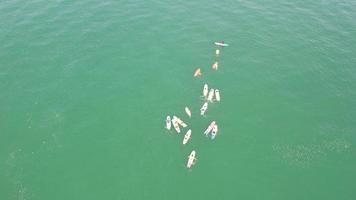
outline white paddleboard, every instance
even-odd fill
[[[185,145],[189,140],[191,136],[191,130],[189,129],[185,135],[183,141],[183,145]]]
[[[211,138],[212,139],[214,139],[216,137],[218,130],[218,126],[216,123],[212,129]]]
[[[188,158],[188,161],[186,166],[188,167],[186,168],[192,168],[190,167],[196,163],[194,161],[197,159],[195,157],[196,153],[194,149],[190,154]]]
[[[180,125],[185,128],[186,127],[188,126],[179,118],[175,116],[173,116],[173,120],[174,118],[176,122]]]
[[[207,100],[211,102],[212,102],[212,101],[214,94],[214,89],[211,88],[209,92]]]
[[[208,103],[206,101],[201,108],[200,111],[201,111],[201,115],[204,115],[208,107]]]
[[[206,99],[207,98],[208,92],[208,86],[209,85],[205,84],[203,90],[203,95]]]
[[[173,126],[177,133],[180,133],[180,129],[178,123],[174,117],[172,120]]]
[[[185,111],[190,118],[191,116],[191,112],[189,108],[187,107],[185,107]]]
[[[217,101],[220,101],[220,94],[218,89],[215,89],[215,97]]]
[[[209,134],[215,125],[216,122],[214,121],[213,120],[205,131],[204,134],[207,135]]]
[[[169,131],[171,128],[171,120],[170,116],[167,116],[166,119],[166,127]]]
[[[224,46],[225,47],[230,45],[223,43],[219,42],[215,42],[215,45],[220,46]]]

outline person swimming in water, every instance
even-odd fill
[[[196,69],[195,74],[194,72],[194,77],[201,76],[202,74],[200,68]]]
[[[212,65],[212,69],[217,70],[218,68],[218,62],[216,62]]]

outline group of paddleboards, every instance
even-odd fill
[[[173,126],[173,127],[177,133],[177,134],[181,132],[181,127],[184,128],[188,127],[187,126],[187,124],[177,116],[173,116],[172,118],[169,116],[167,116],[166,119],[166,129],[171,130],[172,124]],[[195,165],[195,151],[192,151],[188,158],[187,167],[190,168],[194,163]],[[183,138],[182,144],[185,145],[187,144],[191,137],[192,132],[190,128],[185,134]],[[190,118],[191,116],[191,112],[189,108],[187,107],[185,107],[185,111]]]
[[[215,91],[212,87],[209,92],[208,86],[206,83],[203,88],[203,95],[206,101],[205,101],[200,110],[201,111],[201,115],[204,115],[208,107],[208,102],[213,102],[214,100],[218,101],[219,103],[220,99],[220,93],[218,89],[215,89]],[[215,99],[214,98],[215,95]]]
[[[220,102],[221,98],[220,97],[220,93],[219,89],[210,88],[210,92],[209,89],[208,84],[204,84],[203,91],[203,96],[205,101],[200,109],[200,113],[203,117],[208,108],[208,103],[211,103],[215,101]],[[167,116],[165,121],[166,123],[166,129],[171,130],[172,125],[177,134],[181,133],[181,128],[186,128],[187,124],[183,120],[173,114],[172,118],[169,116]],[[204,135],[209,136],[209,134],[211,139],[215,139],[218,132],[218,126],[216,121],[212,121],[204,132]],[[188,157],[188,160],[186,166],[187,168],[191,168],[196,162],[196,151],[192,150]],[[188,129],[185,134],[183,138],[182,145],[186,145],[191,138],[192,130]],[[229,44],[225,44],[222,40],[222,42],[215,42],[215,46],[216,45],[220,47],[225,47]],[[194,77],[201,76],[202,74],[199,67],[194,73]],[[192,114],[189,108],[185,106],[185,111],[189,118],[191,118]],[[217,61],[212,65],[212,69],[217,70],[218,66],[218,62]],[[216,56],[220,56],[220,49],[215,50]]]
[[[218,89],[215,89],[215,91],[212,87],[209,92],[208,84],[204,84],[203,91],[203,95],[207,100],[208,101],[212,102],[213,100],[214,95],[215,95],[215,99],[216,101],[220,101],[220,94]]]
[[[180,127],[181,125],[183,128],[187,127],[187,124],[186,124],[179,118],[175,116],[172,117],[172,120],[170,116],[167,116],[166,119],[166,127],[169,131],[171,129],[172,123],[173,125],[173,126],[176,132],[179,133],[181,132]],[[191,115],[190,109],[186,107],[186,109],[187,113],[190,113],[190,114],[188,114],[188,116],[192,116]],[[183,143],[184,145],[184,140]]]

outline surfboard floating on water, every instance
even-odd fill
[[[211,88],[208,95],[207,101],[213,102],[211,101],[213,101],[214,91],[214,90],[215,89]]]
[[[190,154],[188,158],[188,161],[186,166],[188,167],[186,168],[191,168],[195,163],[196,159],[197,160],[195,156],[196,154],[195,150],[193,150]]]
[[[175,120],[178,124],[179,125],[180,125],[185,128],[186,126],[187,128],[187,124],[186,124],[179,118],[175,116],[173,116],[173,120]]]
[[[211,138],[211,139],[215,139],[216,136],[218,131],[218,126],[216,123],[212,129]]]
[[[215,42],[215,45],[220,46],[222,46],[225,47],[230,45],[220,42]]]
[[[178,122],[177,123],[176,118],[172,117],[174,118],[171,120],[174,128],[178,134],[179,132],[180,134],[180,130]]]
[[[191,136],[191,129],[189,129],[185,135],[182,144],[183,142],[183,145],[187,144],[187,143],[189,140]]]
[[[208,107],[208,103],[206,101],[201,108],[200,111],[201,111],[201,115],[204,115]]]
[[[167,116],[166,119],[166,127],[169,131],[171,128],[171,120],[170,116]]]
[[[220,101],[220,94],[218,89],[215,89],[215,96],[217,101]]]
[[[191,116],[191,112],[188,107],[185,107],[185,111],[190,118]]]
[[[206,98],[207,98],[208,92],[208,85],[206,84],[204,84],[203,92],[203,96]]]
[[[213,120],[208,127],[204,132],[204,133],[207,137],[208,135],[212,130],[215,126],[216,124],[215,120],[214,122]]]

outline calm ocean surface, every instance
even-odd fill
[[[293,200],[311,199],[334,200],[355,200],[356,194],[356,1],[327,0],[311,1],[276,0],[178,1],[137,0],[109,1],[90,0],[86,1],[4,0],[0,2],[0,200],[26,200],[171,199],[193,199],[216,200],[234,199]],[[186,146],[181,145],[183,136],[164,129],[164,121],[167,114],[180,116],[192,130],[192,138]],[[203,103],[201,96],[204,83],[220,90],[222,102],[210,104],[205,117],[199,116],[199,109]],[[219,134],[215,140],[206,139],[202,132],[213,119],[219,124]],[[231,46],[221,49],[218,71],[211,71],[211,64],[216,60],[214,41],[223,40]],[[185,166],[189,154],[193,149],[197,152],[198,163],[189,171]],[[198,66],[204,74],[198,78],[191,77]],[[193,115],[190,120],[184,112],[185,105],[191,108]]]

